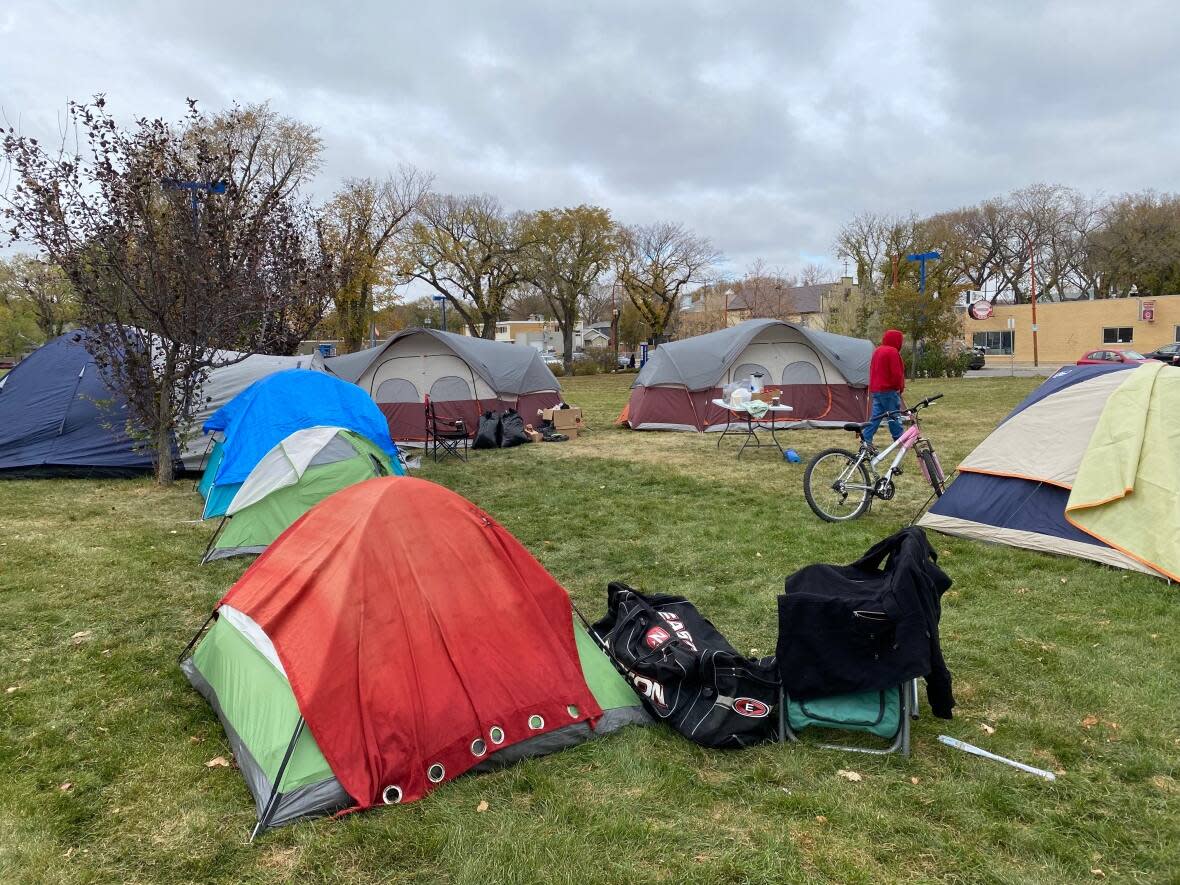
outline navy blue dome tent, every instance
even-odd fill
[[[127,402],[109,387],[92,355],[85,348],[85,330],[60,335],[27,357],[0,381],[0,476],[15,477],[88,476],[129,476],[151,472],[154,464],[153,450],[138,448],[126,432]]]

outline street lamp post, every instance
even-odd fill
[[[939,260],[941,256],[939,252],[934,250],[906,255],[906,261],[917,262],[919,266],[919,327],[924,326],[925,314],[926,265],[927,261]],[[915,334],[914,351],[915,370],[922,353],[922,347]]]

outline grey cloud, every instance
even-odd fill
[[[1174,112],[1180,15],[1166,2],[878,3],[866,0],[822,4],[689,2],[367,4],[212,3],[116,2],[93,6],[10,0],[0,21],[0,107],[26,131],[53,134],[65,100],[104,91],[119,114],[179,116],[186,96],[199,97],[206,108],[270,99],[277,109],[320,126],[327,150],[317,193],[326,197],[345,176],[380,174],[402,161],[430,169],[443,190],[494,192],[511,208],[599,202],[624,221],[680,220],[712,239],[735,273],[756,257],[790,269],[828,252],[840,224],[861,209],[928,212],[976,201],[1042,179],[1090,190],[1176,189],[1174,162],[1180,134]]]

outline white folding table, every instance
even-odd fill
[[[725,435],[736,435],[746,437],[737,453],[738,459],[752,439],[755,446],[760,447],[762,443],[756,432],[757,427],[761,425],[769,428],[772,442],[782,455],[783,448],[775,436],[776,430],[775,417],[779,414],[784,415],[793,411],[792,407],[784,404],[776,405],[769,405],[766,414],[757,419],[746,409],[721,399],[712,399],[712,404],[724,409],[728,415],[726,426],[719,436],[717,444],[718,449]],[[767,416],[771,417],[767,425],[763,423]]]

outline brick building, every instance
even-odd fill
[[[1073,363],[1087,351],[1107,346],[1147,353],[1162,345],[1180,341],[1180,294],[1160,297],[1139,297],[1055,302],[1039,301],[1037,307],[1039,361],[1044,365]],[[1015,363],[1033,362],[1031,304],[1007,305],[995,305],[993,315],[987,320],[964,319],[964,340],[969,345],[986,347],[989,355],[1011,355]],[[1009,319],[1015,320],[1015,329],[1009,329]]]

